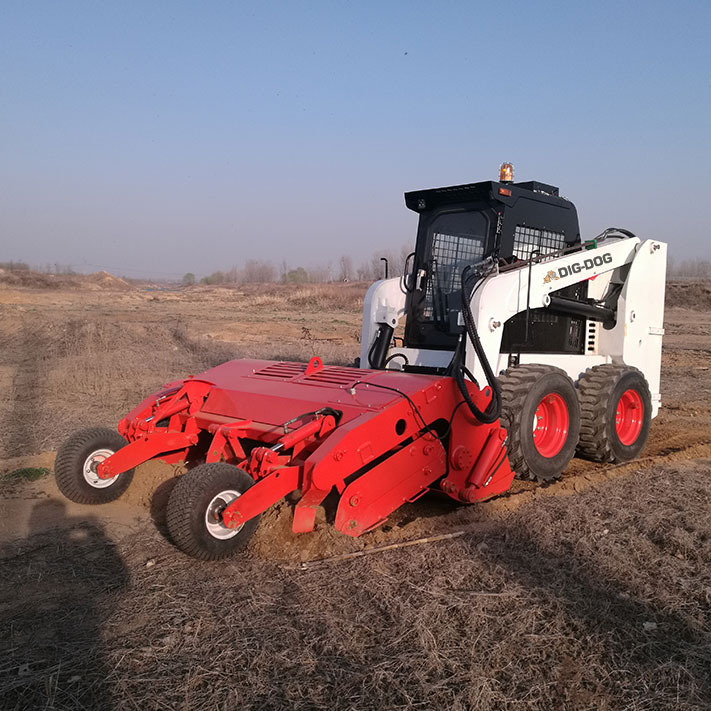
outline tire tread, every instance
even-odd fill
[[[74,432],[59,448],[56,457],[54,467],[55,480],[59,490],[67,499],[80,504],[96,504],[107,503],[116,499],[125,491],[131,482],[134,470],[129,470],[117,476],[122,478],[111,486],[103,489],[93,489],[84,480],[82,471],[85,459],[84,452],[91,451],[92,446],[97,449],[107,447],[117,451],[126,445],[127,441],[116,431],[105,427],[93,427]]]
[[[637,373],[646,384],[643,373],[636,367],[618,364],[601,364],[591,368],[580,377],[577,384],[581,413],[581,430],[578,451],[582,456],[593,461],[610,463],[618,460],[613,449],[613,435],[608,417],[608,405],[619,380],[627,373]]]
[[[507,446],[509,461],[513,470],[521,477],[536,480],[549,480],[557,477],[550,477],[542,476],[531,471],[523,450],[520,436],[521,424],[519,414],[531,389],[542,376],[552,373],[560,374],[572,382],[564,370],[555,366],[540,364],[524,364],[508,368],[499,378],[502,397],[501,422],[509,435]]]
[[[171,540],[181,551],[194,558],[205,561],[218,560],[237,553],[245,547],[258,524],[259,516],[254,517],[245,523],[243,528],[237,536],[224,542],[226,545],[215,544],[211,551],[201,542],[200,537],[194,529],[195,522],[193,518],[201,499],[212,486],[217,494],[222,488],[235,487],[238,480],[243,492],[254,484],[252,478],[242,470],[226,462],[217,462],[200,465],[180,478],[170,495],[166,513],[166,523]],[[204,515],[200,509],[200,516]]]

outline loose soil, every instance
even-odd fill
[[[663,405],[642,460],[613,468],[575,459],[560,481],[547,486],[517,481],[509,494],[478,506],[461,506],[431,494],[399,510],[381,528],[356,540],[336,533],[322,510],[314,534],[291,534],[291,504],[285,501],[265,514],[245,556],[218,564],[199,564],[177,553],[166,538],[164,515],[166,498],[181,469],[154,462],[140,468],[123,499],[102,507],[77,506],[61,498],[51,477],[32,482],[1,480],[0,696],[4,708],[194,708],[711,709],[708,668],[711,661],[711,315],[706,310],[709,284],[682,284],[669,287],[662,378]],[[134,404],[165,381],[237,356],[304,359],[319,353],[330,362],[349,363],[357,353],[362,284],[292,291],[201,288],[162,293],[102,285],[97,290],[0,287],[0,335],[5,345],[0,363],[0,402],[4,404],[1,474],[27,466],[51,468],[54,446],[76,426],[114,423]],[[463,531],[458,538],[300,568],[302,563],[429,536]]]

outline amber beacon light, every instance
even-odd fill
[[[512,163],[506,162],[501,164],[500,169],[500,182],[507,183],[513,182],[514,169]]]

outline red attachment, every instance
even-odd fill
[[[505,431],[497,424],[481,424],[461,402],[461,395],[454,379],[430,375],[326,366],[316,357],[308,364],[244,360],[230,361],[185,382],[172,384],[164,391],[145,400],[120,423],[119,430],[131,443],[101,464],[108,473],[122,471],[155,456],[175,461],[178,457],[232,462],[250,474],[257,482],[223,511],[224,524],[235,527],[264,511],[293,490],[302,493],[294,511],[293,530],[302,533],[313,529],[316,509],[334,488],[341,495],[334,522],[338,530],[354,537],[380,524],[399,506],[418,497],[447,475],[440,487],[453,498],[467,502],[487,498],[507,489],[513,477],[505,452]],[[487,407],[492,393],[469,384],[470,396],[481,410]]]
[[[514,474],[509,465],[505,447],[507,432],[497,423],[483,425],[476,420],[465,406],[458,409],[452,424],[452,433],[450,439],[450,467],[448,475],[441,483],[441,488],[451,497],[461,502],[468,503],[489,498],[508,490],[514,478]],[[481,392],[472,384],[468,384],[470,395],[480,410],[486,409],[491,396],[489,388]]]
[[[239,434],[245,431],[252,423],[250,420],[236,422],[230,425],[211,425],[207,430],[214,435],[212,442],[206,454],[206,462],[219,462],[222,456],[229,459],[243,460],[246,456],[243,448],[239,440]],[[228,445],[231,450],[232,456],[229,456]]]
[[[642,429],[644,417],[644,409],[642,400],[638,392],[633,389],[628,389],[622,395],[617,403],[615,424],[617,436],[621,443],[626,446],[632,445],[637,439]]]
[[[285,450],[291,449],[311,437],[317,435],[321,438],[336,427],[335,420],[331,415],[318,417],[294,431],[284,435],[275,446]]]
[[[342,493],[336,516],[335,528],[348,535],[357,536],[379,525],[392,512],[408,501],[412,500],[446,472],[446,453],[440,441],[431,436],[423,436],[410,445],[405,447],[351,483]]]
[[[101,462],[97,467],[97,476],[102,479],[109,479],[163,453],[186,448],[197,443],[198,438],[196,434],[189,434],[185,432],[155,432],[150,435],[146,435],[132,442]]]
[[[231,505],[222,513],[223,521],[228,528],[235,528],[248,520],[261,513],[288,494],[299,487],[300,472],[298,467],[281,467],[274,470],[272,476],[261,480],[239,497],[240,507]]]
[[[564,400],[558,393],[548,393],[540,402],[536,409],[533,427],[534,444],[539,453],[544,457],[551,458],[557,455],[562,449],[567,438],[569,425],[569,416],[568,409]]]
[[[490,430],[489,435],[472,471],[468,482],[471,486],[467,490],[469,499],[476,498],[475,491],[470,491],[471,488],[476,489],[480,488],[487,484],[494,474],[492,470],[495,465],[502,461],[504,454],[503,449],[507,436],[506,430],[502,428],[495,430]]]

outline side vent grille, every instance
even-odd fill
[[[586,349],[587,353],[596,353],[597,349],[597,342],[599,323],[594,321],[587,321],[587,328]]]

